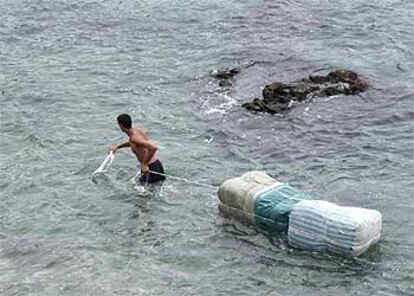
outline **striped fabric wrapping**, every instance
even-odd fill
[[[378,242],[380,238],[382,223],[382,216],[379,211],[354,207],[343,207],[326,201],[318,200],[305,200],[294,205],[289,217],[288,236],[288,243],[292,246],[301,249],[311,251],[327,251],[346,256],[358,256],[365,252],[371,246]]]
[[[309,195],[305,194],[286,184],[281,183],[270,177],[265,172],[253,171],[245,174],[240,177],[227,180],[219,187],[219,209],[225,216],[235,218],[258,226],[272,232],[286,232],[288,225],[288,217],[294,204],[305,199],[312,199]]]

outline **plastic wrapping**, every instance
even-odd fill
[[[219,207],[222,213],[226,216],[231,217],[253,224],[270,231],[286,232],[288,224],[288,217],[294,204],[304,199],[311,199],[310,196],[286,184],[281,183],[267,175],[265,172],[257,171],[251,171],[237,178],[229,179],[222,184],[219,189]]]
[[[382,223],[382,217],[381,213],[375,210],[353,207],[343,207],[326,201],[318,200],[305,200],[294,205],[289,217],[288,238],[288,243],[294,247],[310,251],[327,251],[347,256],[357,256],[363,253],[380,239]]]

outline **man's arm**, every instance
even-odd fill
[[[110,148],[110,152],[111,151],[114,153],[119,149],[127,147],[130,147],[130,143],[129,140],[126,141],[120,144],[111,146]]]

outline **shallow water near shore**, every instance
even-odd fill
[[[379,295],[414,295],[414,196],[413,192],[414,78],[414,1],[380,0],[370,4],[360,0],[345,1],[299,0],[273,1],[87,1],[15,0],[0,3],[0,207],[0,295]],[[144,128],[159,146],[159,154],[168,174],[213,185],[252,169],[261,169],[281,181],[289,183],[323,199],[340,204],[378,209],[383,215],[383,235],[379,244],[360,257],[351,259],[290,249],[283,239],[219,216],[216,190],[169,179],[161,186],[143,190],[130,181],[140,167],[129,151],[118,151],[110,171],[92,182],[91,175],[105,157],[108,146],[124,139],[116,124],[116,115],[129,112],[137,125]],[[324,74],[336,68],[346,68],[357,72],[371,84],[370,90],[357,96],[339,96],[318,99],[298,105],[286,115],[253,114],[241,108],[241,103],[260,94],[262,86],[271,81],[289,82],[313,74]],[[209,72],[224,67],[241,67],[232,88],[221,88]]]

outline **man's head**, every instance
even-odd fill
[[[127,114],[121,114],[117,117],[117,121],[122,131],[126,132],[127,130],[131,128],[132,124],[132,120],[130,116]]]

